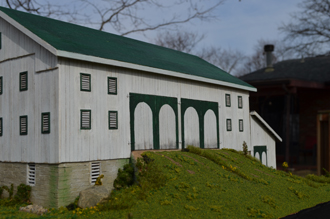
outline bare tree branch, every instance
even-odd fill
[[[155,44],[165,47],[184,52],[189,53],[190,53],[195,49],[197,45],[204,37],[204,35],[199,35],[198,33],[194,32],[183,31],[181,30],[182,31],[169,32],[169,31],[158,33],[157,37],[155,41]]]
[[[38,0],[5,0],[8,8],[24,10],[28,12],[85,25],[91,25],[102,31],[108,26],[121,35],[126,35],[138,32],[143,32],[171,27],[177,28],[181,25],[193,21],[206,21],[217,18],[213,13],[216,8],[222,4],[225,0],[173,0],[168,1],[148,0],[89,0],[83,0],[69,1],[64,5],[52,1]],[[149,13],[156,11],[167,15],[162,18]],[[148,13],[144,13],[147,9]]]
[[[290,45],[287,49],[293,50],[305,55],[306,56],[312,56],[330,51],[330,44],[329,46],[330,38],[330,0],[304,0],[299,6],[302,10],[291,15],[292,19],[290,23],[282,25],[279,29],[286,34],[286,40]]]

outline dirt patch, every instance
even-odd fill
[[[259,176],[252,174],[251,175],[258,178],[259,178]]]
[[[187,172],[191,174],[195,174],[195,172],[190,170],[187,170]]]
[[[192,157],[188,155],[184,154],[181,155],[192,159],[196,162],[199,163],[201,163],[203,165],[205,164]]]
[[[254,169],[268,176],[273,177],[275,177],[262,171],[258,169]]]

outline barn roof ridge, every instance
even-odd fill
[[[6,8],[0,6],[0,17],[6,20],[10,23],[14,23],[29,36],[35,35],[33,39],[57,56],[62,57],[91,61],[140,70],[156,72],[161,74],[184,78],[216,84],[252,91],[257,91],[253,86],[233,76],[219,68],[196,56],[152,44],[94,29],[37,15]]]

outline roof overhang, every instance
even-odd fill
[[[275,139],[281,142],[282,142],[282,140],[280,136],[269,126],[267,122],[263,120],[263,119],[256,111],[252,111],[251,113],[250,111],[250,115],[257,119],[271,134],[275,137]]]
[[[169,76],[186,79],[213,84],[218,85],[249,91],[256,92],[257,89],[253,87],[249,87],[223,81],[211,79],[203,77],[196,76],[183,73],[172,71],[156,68],[141,65],[130,63],[114,60],[108,59],[92,56],[76,53],[58,50],[56,56],[60,57],[85,61],[108,65],[112,65],[113,66],[127,68],[142,71],[154,73]]]

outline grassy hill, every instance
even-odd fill
[[[302,178],[285,172],[272,169],[265,166],[250,156],[245,156],[240,152],[226,149],[218,150],[206,150],[190,147],[188,152],[174,151],[152,152],[145,152],[144,161],[137,164],[140,175],[138,179],[140,185],[134,185],[114,192],[108,202],[99,206],[95,209],[67,211],[62,209],[53,211],[43,218],[59,217],[64,218],[78,217],[97,218],[202,218],[279,218],[316,205],[320,203],[330,201],[330,191],[329,178],[312,176],[308,178]],[[8,214],[11,218],[15,218],[15,214]],[[123,172],[122,177],[128,174]]]

